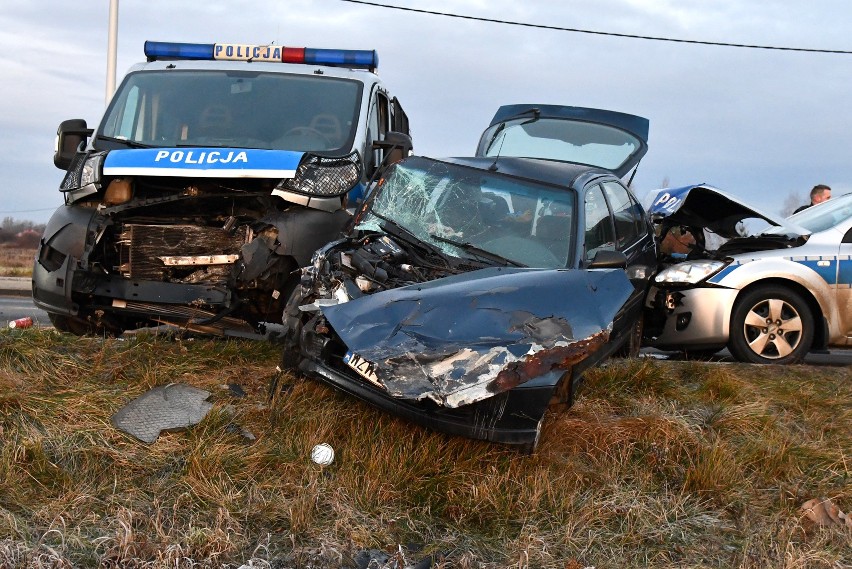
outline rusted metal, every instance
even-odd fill
[[[497,393],[511,389],[523,383],[555,369],[569,370],[573,366],[584,360],[591,354],[603,346],[609,340],[609,332],[606,330],[568,345],[542,350],[526,358],[522,361],[512,363],[501,371],[489,387],[490,392]]]

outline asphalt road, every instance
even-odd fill
[[[27,296],[6,296],[0,296],[0,322],[4,326],[8,326],[9,321],[29,316],[33,318],[35,324],[39,326],[51,326],[46,312],[37,308],[33,305],[32,298]]]
[[[0,322],[3,326],[7,326],[9,321],[28,316],[32,317],[36,326],[51,326],[47,313],[33,306],[31,297],[22,295],[13,296],[0,294]],[[831,366],[847,366],[852,367],[852,349],[834,349],[824,353],[809,353],[805,360],[805,364]],[[663,352],[649,348],[643,350],[644,355],[664,360],[680,361],[684,359],[682,354],[675,352]],[[735,361],[726,349],[711,357],[702,361],[725,362],[731,362]]]

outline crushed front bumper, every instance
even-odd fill
[[[646,321],[646,335],[651,337],[645,342],[654,348],[676,350],[686,347],[701,348],[722,347],[728,342],[730,328],[730,316],[739,290],[734,289],[703,287],[683,289],[653,287],[649,291],[646,307],[652,316]]]
[[[556,371],[546,374],[513,389],[472,404],[456,408],[442,407],[429,400],[417,401],[395,398],[383,390],[345,372],[313,359],[304,358],[298,367],[301,371],[382,410],[393,414],[426,428],[450,434],[516,446],[521,450],[532,451],[538,442],[542,419],[564,371]]]

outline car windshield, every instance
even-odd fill
[[[366,230],[388,230],[388,219],[417,238],[454,256],[484,259],[497,255],[513,263],[532,267],[563,268],[567,266],[575,249],[574,228],[576,197],[572,190],[556,188],[531,181],[420,157],[411,157],[391,168],[380,182],[358,228]]]
[[[836,225],[852,216],[852,193],[830,199],[820,204],[808,208],[800,212],[789,217],[789,221],[814,233],[828,229]]]
[[[357,123],[362,84],[354,80],[275,73],[169,70],[136,72],[127,77],[114,97],[98,133],[100,140],[122,141],[154,147],[206,146],[308,151],[348,152],[351,148]]]
[[[641,146],[640,141],[629,133],[609,126],[582,121],[554,118],[533,119],[525,117],[503,123],[495,124],[485,131],[477,154],[484,156],[506,156],[543,158],[590,165],[614,170],[626,162]]]

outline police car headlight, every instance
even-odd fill
[[[85,187],[91,184],[99,185],[101,178],[101,169],[103,162],[103,154],[98,154],[89,157],[84,163],[81,175],[80,184],[81,187]]]
[[[103,162],[106,152],[98,152],[96,153],[78,153],[73,160],[60,187],[61,192],[69,192],[84,189],[89,193],[95,193],[100,187]]]
[[[719,271],[728,264],[726,262],[713,260],[697,260],[680,263],[669,267],[657,274],[654,280],[658,283],[677,284],[695,284],[711,276]]]
[[[331,197],[343,195],[353,188],[361,179],[361,162],[357,151],[346,156],[340,157],[328,157],[312,155],[306,155],[298,167],[294,178],[283,180],[277,185],[276,190],[295,192],[312,196]]]

